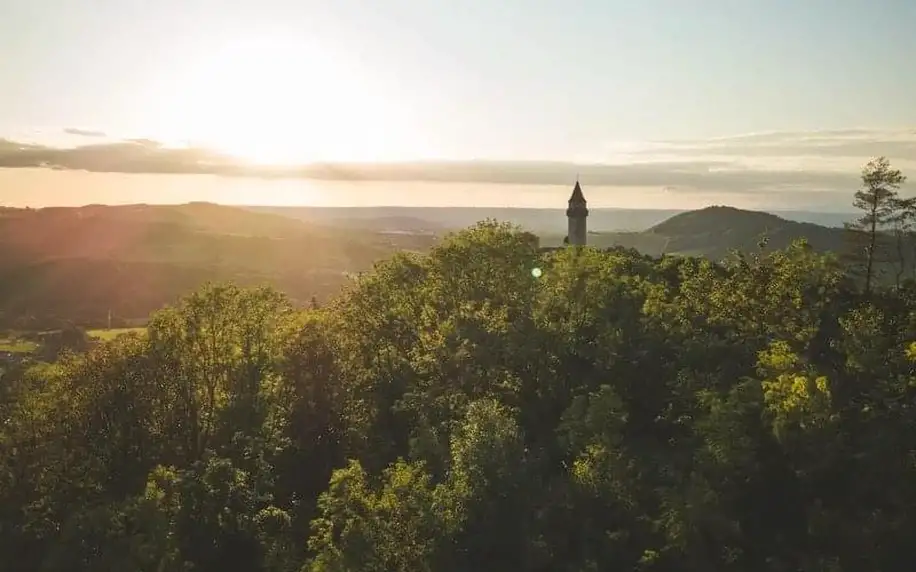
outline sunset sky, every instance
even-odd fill
[[[685,170],[706,175],[689,179],[694,191],[723,184],[716,173],[775,173],[773,180],[785,185],[786,174],[808,171],[853,181],[863,161],[883,153],[905,172],[916,167],[916,2],[905,0],[639,0],[372,0],[0,0],[0,138],[55,148],[107,144],[114,158],[83,164],[81,158],[11,158],[22,150],[0,142],[0,162],[7,167],[35,167],[35,162],[71,169],[138,172],[137,159],[126,169],[120,144],[126,139],[152,139],[173,147],[205,148],[258,166],[329,161],[364,162],[434,159],[541,160],[628,166],[660,165],[649,187],[656,190],[687,185],[677,174]],[[161,172],[163,161],[190,156],[147,149],[142,153],[158,153],[148,172]],[[838,191],[823,180],[807,190]],[[606,177],[596,185],[632,185]],[[194,164],[213,163],[195,154]]]

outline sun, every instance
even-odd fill
[[[402,99],[373,84],[369,75],[336,54],[300,39],[266,36],[237,38],[216,47],[210,46],[187,64],[182,72],[173,74],[166,104],[159,107],[158,125],[167,127],[171,137],[192,141],[236,157],[241,161],[262,164],[296,164],[325,160],[368,161],[388,160],[410,152],[405,143],[411,132]]]

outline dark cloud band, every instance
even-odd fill
[[[827,132],[753,134],[745,136],[698,141],[659,142],[642,152],[636,151],[628,154],[631,160],[628,164],[576,164],[568,162],[508,161],[452,161],[385,163],[327,163],[282,167],[251,166],[222,154],[199,148],[169,148],[150,140],[132,140],[64,148],[21,144],[0,139],[0,168],[47,168],[119,173],[205,174],[268,178],[295,178],[341,181],[413,181],[531,185],[569,184],[571,174],[577,173],[588,185],[665,188],[673,193],[698,191],[722,193],[797,192],[813,193],[852,190],[858,185],[858,169],[853,159],[848,170],[820,169],[817,163],[839,157],[860,157],[862,162],[873,156],[886,155],[892,158],[916,161],[916,133],[909,131],[882,132],[861,130],[844,130]],[[752,168],[733,159],[739,157],[761,160],[776,157],[808,159],[812,166],[808,169]]]

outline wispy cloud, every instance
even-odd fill
[[[734,194],[795,194],[802,197],[850,192],[857,187],[860,168],[871,157],[887,155],[896,167],[916,174],[916,130],[882,130],[850,129],[830,131],[759,133],[713,139],[622,144],[613,142],[586,161],[572,162],[526,161],[453,161],[382,163],[326,163],[284,167],[262,167],[250,165],[216,152],[197,148],[171,148],[149,140],[108,141],[65,149],[0,140],[0,168],[45,168],[124,173],[192,173],[271,178],[301,178],[342,181],[428,181],[533,185],[568,184],[577,172],[585,185],[665,189],[670,193],[699,192]],[[85,130],[84,136],[105,136]]]
[[[779,157],[842,158],[859,159],[883,155],[893,158],[908,161],[916,161],[916,129],[884,130],[848,129],[829,131],[759,133],[697,141],[667,142],[670,149],[685,156],[710,154],[724,156]]]
[[[70,135],[83,137],[98,138],[102,138],[107,137],[107,134],[101,131],[93,130],[89,130],[77,128],[66,128],[63,133]]]

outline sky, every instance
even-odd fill
[[[791,188],[809,193],[850,193],[860,166],[872,156],[885,154],[904,172],[916,163],[916,2],[901,0],[489,0],[0,0],[0,129],[0,183],[19,188],[26,174],[5,172],[39,166],[110,173],[202,172],[226,175],[225,162],[238,159],[257,171],[278,164],[436,160],[551,161],[561,165],[503,165],[500,176],[474,174],[456,182],[558,185],[584,169],[572,164],[616,166],[589,182],[596,186],[691,192],[749,192],[769,176],[768,194]],[[382,180],[417,178],[414,168],[382,176]],[[4,190],[0,201],[23,200],[24,191]],[[456,181],[454,170],[419,179]],[[75,155],[59,151],[87,145],[92,152]],[[361,169],[357,178],[373,180],[375,171]],[[22,143],[43,145],[23,156]],[[314,179],[314,173],[296,173],[291,177]]]

